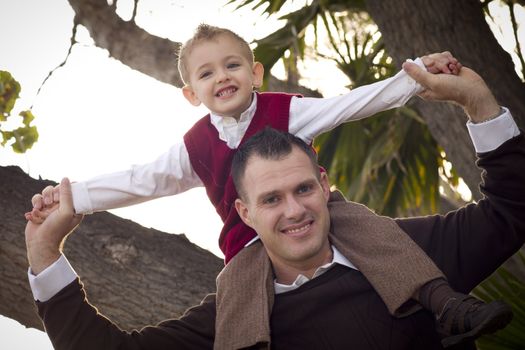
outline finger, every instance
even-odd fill
[[[36,217],[31,213],[33,212],[28,212],[24,214],[24,215],[27,221],[38,225],[43,223],[45,221],[41,219]]]
[[[41,224],[45,221],[45,217],[47,217],[39,210],[37,210],[33,209],[32,211],[28,213],[29,215],[29,221],[30,221],[36,224]]]
[[[411,62],[407,61],[403,63],[402,67],[409,76],[424,87],[427,88],[430,84],[432,80],[433,74],[429,73],[422,69],[416,64]]]
[[[459,70],[456,64],[450,63],[449,62],[448,67],[450,70],[452,74],[457,75],[459,74]]]
[[[443,51],[442,54],[446,59],[448,61],[452,63],[456,63],[458,62],[456,58],[448,51]]]
[[[44,205],[51,205],[53,202],[53,193],[54,187],[52,186],[48,186],[42,191],[43,201]]]
[[[53,188],[53,201],[54,203],[58,203],[60,198],[59,194],[60,192],[59,193],[60,186],[58,185]]]
[[[43,196],[40,194],[35,194],[32,198],[31,200],[33,208],[40,209],[42,209],[43,205]]]
[[[60,210],[62,211],[74,213],[71,185],[69,179],[66,177],[61,180],[59,194]]]
[[[434,74],[438,73],[438,71],[435,65],[435,60],[431,57],[433,55],[426,55],[420,58],[425,67],[427,71]]]
[[[449,60],[443,56],[438,59],[436,59],[436,63],[435,65],[437,69],[439,72],[440,73],[450,74],[451,72],[451,71],[448,66],[449,62]]]

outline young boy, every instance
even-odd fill
[[[204,104],[211,112],[199,121],[186,133],[183,141],[175,144],[169,151],[152,163],[134,167],[127,171],[110,174],[73,184],[74,207],[77,213],[88,213],[126,206],[164,196],[177,194],[197,186],[205,186],[208,195],[224,223],[219,242],[227,263],[255,237],[256,233],[242,223],[235,209],[234,202],[237,197],[230,175],[231,160],[238,146],[263,127],[268,126],[293,133],[308,143],[317,135],[329,130],[344,122],[360,119],[381,111],[403,105],[410,97],[419,92],[420,87],[402,71],[393,77],[374,84],[355,89],[344,95],[328,99],[306,98],[280,93],[254,93],[253,89],[262,86],[263,66],[255,61],[248,43],[230,30],[200,24],[195,35],[181,49],[179,57],[179,70],[186,85],[182,90],[186,99],[194,106]],[[372,283],[387,305],[392,314],[401,314],[399,307],[413,297],[438,317],[444,314],[451,319],[465,316],[469,311],[469,304],[464,308],[440,272],[431,261],[403,231],[397,230],[393,238],[384,236],[358,237],[351,235],[339,235],[343,245],[363,252],[378,251],[389,256],[379,263],[365,256],[347,256]],[[432,73],[457,73],[461,65],[448,53],[425,56],[422,61]],[[37,222],[45,219],[43,208],[58,200],[58,188],[47,187],[40,196],[34,196],[32,212],[25,215],[27,219]],[[222,302],[243,310],[244,303],[228,297],[234,292],[229,290],[228,275],[224,274],[224,283],[218,283]],[[250,280],[242,267],[233,271],[242,280]],[[444,332],[446,337],[472,331],[467,329],[461,332],[450,330]],[[228,324],[227,317],[223,319],[218,305],[217,323]],[[385,245],[385,242],[394,243],[395,247]]]

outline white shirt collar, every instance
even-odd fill
[[[353,269],[358,270],[356,267],[333,246],[331,246],[333,253],[333,257],[332,261],[326,264],[319,267],[315,272],[312,278],[313,279],[321,275],[337,264],[339,264]],[[298,288],[311,280],[305,276],[301,274],[299,274],[293,283],[289,285],[279,283],[274,280],[274,286],[275,294],[279,294],[294,290]]]
[[[225,117],[214,114],[210,112],[210,120],[217,130],[219,134],[219,138],[226,143],[232,149],[237,148],[245,134],[249,125],[255,114],[257,105],[257,95],[254,91],[252,94],[252,101],[249,107],[243,112],[241,114],[238,121],[232,117]]]

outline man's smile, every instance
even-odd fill
[[[289,225],[286,227],[280,230],[283,234],[294,236],[300,236],[308,232],[311,227],[313,223],[313,220],[309,220],[308,222],[304,223],[304,222],[299,224],[293,225]]]

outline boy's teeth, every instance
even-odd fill
[[[217,95],[220,97],[221,97],[228,94],[233,94],[231,93],[235,92],[235,88],[230,88],[219,92]]]

